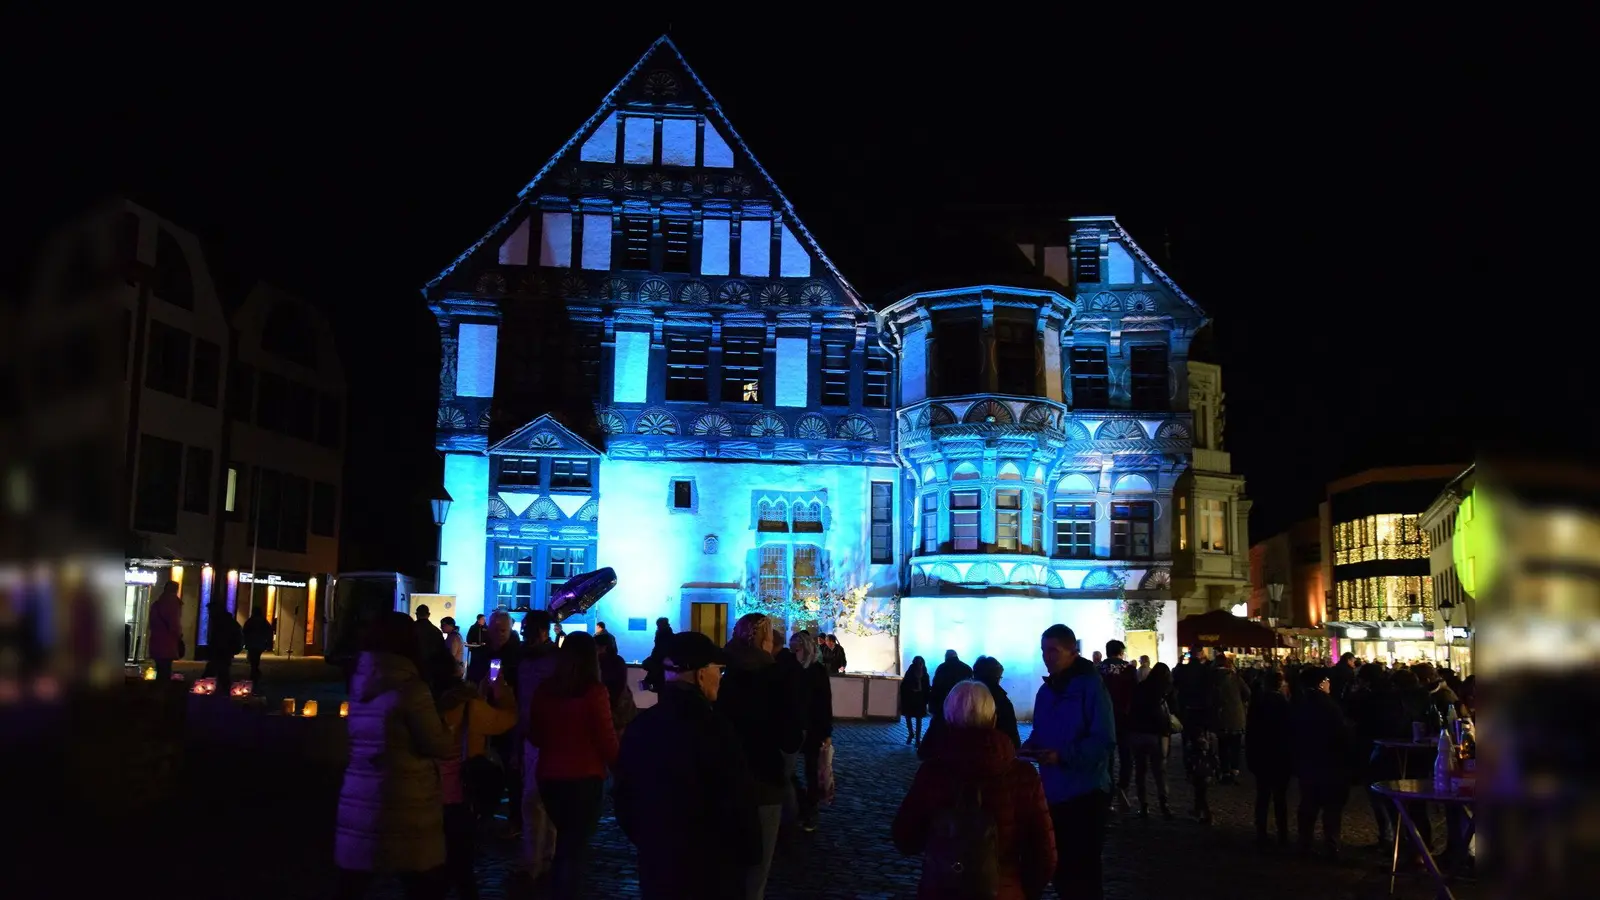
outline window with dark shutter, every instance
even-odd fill
[[[625,215],[621,217],[623,246],[622,251],[622,268],[630,270],[651,270],[650,238],[651,234],[651,220],[649,216],[633,215]]]
[[[1071,349],[1070,364],[1072,391],[1072,407],[1085,409],[1106,409],[1109,405],[1109,373],[1106,347],[1075,347]]]
[[[689,219],[663,217],[662,222],[663,248],[663,262],[662,271],[672,273],[691,273],[690,257],[691,223]]]
[[[1092,238],[1076,243],[1075,252],[1074,268],[1075,278],[1078,283],[1097,283],[1101,281],[1100,249],[1098,240]]]
[[[871,563],[876,564],[888,564],[893,562],[893,517],[892,512],[893,484],[889,482],[871,482]]]
[[[740,402],[761,403],[761,380],[764,349],[764,338],[758,333],[724,332],[722,348],[722,398],[724,402]]]
[[[1037,352],[1037,342],[1034,328],[1025,322],[995,321],[996,355],[999,369],[998,388],[1001,393],[1028,396],[1036,394]]]
[[[140,530],[170,534],[176,534],[182,461],[182,445],[177,442],[142,433],[140,440],[133,528]]]
[[[703,402],[707,400],[706,379],[708,340],[702,333],[668,333],[667,338],[667,374],[666,399],[672,401],[686,401]]]
[[[874,344],[869,344],[864,375],[864,405],[869,408],[888,408],[889,404],[890,360],[888,352]]]
[[[1164,345],[1136,345],[1131,348],[1130,363],[1130,394],[1133,408],[1144,410],[1163,410],[1169,408],[1170,394],[1168,387],[1168,348]]]
[[[149,323],[145,380],[145,385],[149,388],[183,398],[189,397],[189,386],[192,338],[188,332],[152,318]]]
[[[849,348],[848,344],[835,342],[823,344],[822,391],[821,403],[828,406],[849,406]]]

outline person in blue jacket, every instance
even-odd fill
[[[1076,634],[1064,624],[1055,624],[1042,633],[1041,654],[1048,673],[1035,698],[1032,733],[1022,750],[1038,763],[1054,827],[1058,860],[1054,883],[1059,895],[1080,900],[1100,900],[1102,893],[1102,851],[1107,825],[1110,784],[1108,761],[1114,742],[1113,710],[1108,692],[1093,664],[1079,655]]]

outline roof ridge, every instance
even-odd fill
[[[1145,266],[1149,269],[1170,289],[1181,299],[1203,317],[1208,318],[1199,304],[1178,286],[1174,279],[1158,266],[1114,216],[1103,217],[1109,219],[1126,245],[1131,248]],[[1078,218],[1093,219],[1102,217],[1076,217]]]

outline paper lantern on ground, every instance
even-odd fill
[[[143,674],[143,680],[148,681],[153,681],[158,677],[154,668],[147,668]]]
[[[316,717],[318,713],[318,702],[315,700],[307,700],[304,705],[301,714],[305,717]]]
[[[281,707],[283,715],[295,715],[296,703],[294,698],[283,698]]]
[[[340,702],[339,711],[339,716],[342,718],[348,717],[349,711],[349,705],[348,701]]]

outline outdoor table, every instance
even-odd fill
[[[1472,825],[1472,806],[1476,797],[1471,793],[1464,793],[1456,788],[1443,791],[1437,790],[1432,779],[1400,779],[1402,780],[1376,782],[1371,785],[1372,790],[1392,801],[1406,831],[1411,837],[1428,871],[1439,889],[1439,896],[1454,900],[1454,896],[1448,886],[1448,879],[1437,863],[1408,812],[1408,804],[1415,802],[1428,802],[1460,806],[1466,817],[1468,832],[1466,836],[1470,840]],[[1389,893],[1393,896],[1398,870],[1400,830],[1396,829]]]
[[[1409,753],[1413,751],[1436,750],[1437,746],[1436,742],[1430,741],[1413,741],[1409,739],[1376,739],[1373,743],[1377,746],[1392,750],[1398,754],[1400,765],[1400,776],[1402,780],[1408,778],[1407,768]]]

